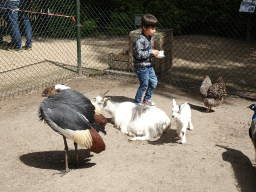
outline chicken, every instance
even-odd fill
[[[92,105],[90,100],[82,94],[74,90],[70,89],[67,89],[62,91],[57,94],[53,94],[46,99],[40,104],[39,109],[39,116],[40,120],[45,121],[52,129],[58,133],[63,136],[65,148],[65,158],[66,172],[70,171],[69,170],[68,165],[68,148],[66,138],[70,139],[74,141],[76,156],[78,163],[77,144],[85,147],[92,152],[99,153],[105,150],[105,146],[104,142],[102,138],[98,133],[100,131],[106,134],[106,132],[103,127],[95,123],[93,118],[94,114],[95,107]]]
[[[64,84],[57,84],[54,86],[45,88],[43,91],[42,96],[44,97],[48,97],[54,94],[57,94],[64,90],[68,89],[72,89],[71,88]],[[96,102],[91,100],[91,103],[94,105],[95,109],[94,119],[95,123],[96,123],[103,126],[104,128],[107,123],[107,119],[101,114],[101,111],[99,107]]]
[[[204,104],[207,108],[207,112],[210,112],[212,107],[215,107],[219,105],[224,101],[223,96],[227,95],[226,90],[226,86],[225,82],[223,78],[219,76],[216,83],[212,85],[212,83],[210,78],[207,74],[205,78],[206,79],[204,79],[200,88],[200,94],[204,99]]]

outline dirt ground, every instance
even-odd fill
[[[1,123],[0,148],[1,153],[0,162],[0,191],[77,191],[159,191],[163,192],[167,191],[180,192],[197,191],[201,192],[228,191],[256,192],[256,173],[254,165],[255,152],[248,135],[248,130],[253,112],[247,108],[252,102],[244,99],[228,96],[221,106],[214,108],[214,112],[206,113],[201,99],[198,94],[180,90],[160,83],[153,95],[152,100],[171,117],[172,100],[174,97],[179,104],[186,101],[190,103],[192,110],[192,122],[195,130],[187,130],[187,143],[181,145],[176,137],[176,125],[173,118],[171,129],[156,141],[128,141],[128,137],[108,123],[106,127],[107,135],[101,134],[106,144],[106,150],[99,154],[91,153],[83,148],[79,148],[80,166],[76,167],[73,141],[68,140],[69,150],[69,165],[72,170],[63,176],[59,174],[64,168],[64,145],[62,137],[51,129],[47,124],[39,121],[37,114],[38,106],[45,98],[41,97],[42,89],[1,101],[0,118]],[[67,84],[72,88],[84,94],[91,99],[103,91],[110,89],[109,96],[118,101],[133,100],[139,83],[135,80],[116,81],[105,77],[87,77],[75,78],[62,82]],[[103,112],[106,117],[110,118],[109,113]]]

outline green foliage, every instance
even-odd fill
[[[81,31],[81,35],[82,37],[85,36],[92,35],[96,35],[98,34],[97,25],[97,19],[93,20],[94,19],[89,19],[84,21],[82,21],[84,22],[80,24],[82,25]]]
[[[75,25],[74,21],[70,18],[54,17],[50,18],[48,18],[47,22],[48,28],[47,35],[56,38],[71,38],[75,37],[75,29],[74,25]]]
[[[32,27],[33,29],[33,36],[45,36],[57,38],[66,38],[75,37],[75,28],[76,24],[71,17],[66,17],[56,16],[41,14],[34,14],[34,13],[30,15]],[[59,1],[55,0],[48,0],[32,1],[28,1],[29,5],[28,9],[33,11],[34,12],[38,12],[54,14],[61,15],[74,16],[75,12],[75,5],[69,1],[67,0],[63,0]]]
[[[113,35],[127,35],[132,28],[133,30],[133,23],[129,18],[129,16],[125,13],[121,12],[123,13],[115,13],[111,16],[111,20],[110,23],[107,24],[105,28],[106,28],[107,33]]]
[[[240,6],[241,0],[181,0],[148,0],[130,1],[116,0],[112,0],[116,7],[115,12],[124,12],[132,15],[139,14],[143,14],[150,13],[156,16],[160,22],[160,26],[164,28],[172,28],[176,34],[180,33],[195,33],[200,34],[221,35],[219,36],[225,35],[233,37],[242,35],[244,32],[246,18],[249,14],[239,13],[238,11]],[[255,19],[255,15],[251,17]]]
[[[189,33],[236,37],[246,34],[246,25],[248,14],[238,12],[240,6],[241,0],[154,0],[141,0],[135,1],[111,0],[107,1],[101,0],[89,0],[85,1],[80,1],[81,19],[82,28],[81,29],[82,36],[93,35],[103,32],[113,35],[126,35],[135,28],[134,23],[135,14],[143,14],[150,13],[156,16],[160,23],[160,27],[165,28],[171,28],[174,30],[174,34],[187,34]],[[51,18],[51,16],[41,16],[39,15],[32,20],[34,34],[35,33],[47,35],[48,34],[58,37],[62,37],[75,36],[75,31],[76,23],[70,18]],[[39,1],[31,1],[31,10],[47,12],[49,10],[53,13],[75,16],[75,1],[63,0],[59,1],[55,0],[41,0]],[[250,15],[252,23],[256,18],[255,14]]]

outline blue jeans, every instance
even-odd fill
[[[19,12],[21,20],[22,23],[25,31],[26,41],[25,45],[29,46],[27,47],[32,47],[32,29],[30,21],[28,17],[28,13],[22,11],[20,12]],[[28,8],[29,4],[28,4],[27,0],[20,0],[20,9],[23,10],[28,10]]]
[[[12,38],[11,43],[15,48],[20,49],[21,49],[22,40],[19,26],[18,19],[18,11],[8,10],[3,9],[3,12],[4,18],[7,23],[7,27],[9,28],[11,37]],[[30,47],[32,46],[32,29],[29,18],[28,17],[26,12],[21,11],[19,12],[21,20],[21,21],[24,27],[26,38],[26,45]],[[2,4],[1,3],[1,7],[13,9],[17,9],[20,7],[21,10],[27,10],[28,6],[27,0],[6,0],[6,2]]]
[[[7,23],[7,26],[10,31],[11,39],[12,37],[12,42],[11,42],[14,47],[18,49],[21,49],[21,44],[22,42],[19,28],[18,21],[18,11],[16,10],[9,10],[3,9],[3,14],[4,18]],[[1,5],[1,7],[13,9],[18,9],[20,2],[20,0],[12,1],[14,0],[6,0],[4,4],[3,2]]]
[[[140,86],[137,91],[135,98],[135,103],[140,103],[143,95],[144,91],[146,91],[144,98],[145,101],[150,100],[154,90],[156,88],[157,84],[157,78],[153,67],[152,66],[150,67],[141,67],[136,69],[137,74],[140,82]]]

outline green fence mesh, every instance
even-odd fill
[[[81,66],[83,75],[101,75],[106,74],[118,76],[117,81],[125,75],[135,76],[133,68],[131,49],[133,41],[140,32],[140,19],[143,14],[147,13],[146,10],[137,10],[131,11],[131,8],[112,3],[98,3],[87,1],[80,1],[80,25],[76,24],[76,6],[75,1],[61,0],[43,0],[39,1],[23,0],[17,10],[10,3],[14,1],[5,0],[1,5],[1,30],[2,38],[0,44],[0,99],[25,91],[53,83],[77,74],[78,70],[77,36],[76,29],[80,27],[81,34]],[[178,87],[194,90],[198,90],[202,81],[207,73],[214,81],[221,75],[227,83],[228,92],[232,94],[254,96],[256,84],[255,74],[256,48],[255,39],[256,21],[254,13],[239,13],[240,2],[236,1],[231,4],[223,5],[209,1],[203,6],[208,6],[209,11],[190,5],[191,13],[180,5],[180,10],[175,12],[173,7],[155,4],[151,12],[159,19],[160,24],[156,35],[155,48],[165,51],[165,58],[161,59],[154,58],[153,64],[158,75],[166,82]],[[21,36],[21,49],[14,44],[13,37],[13,23],[7,18],[16,13],[19,29]],[[23,20],[24,15],[28,17],[32,28],[32,49],[26,49],[27,33],[26,25]]]

